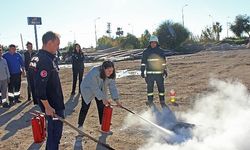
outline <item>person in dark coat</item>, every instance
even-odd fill
[[[31,80],[32,76],[30,76],[29,71],[29,66],[31,59],[36,53],[33,49],[33,46],[31,42],[27,42],[26,47],[27,47],[27,51],[24,54],[24,64],[26,72],[27,82],[27,92],[28,96],[27,100],[29,101],[31,100],[31,96],[32,94],[33,103],[36,104],[37,104],[37,103],[34,93],[34,88],[31,84],[33,79],[32,78]]]
[[[85,57],[83,51],[82,53],[81,47],[78,43],[74,44],[74,50],[72,56],[72,63],[73,79],[72,90],[71,95],[75,95],[76,84],[77,82],[77,77],[79,77],[79,94],[80,92],[80,86],[82,79],[84,71],[84,61]]]

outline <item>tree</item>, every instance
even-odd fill
[[[126,37],[121,40],[120,45],[121,43],[121,48],[124,49],[136,49],[140,47],[140,43],[138,39],[132,34],[128,33]]]
[[[180,24],[178,23],[174,23],[170,21],[164,21],[156,30],[156,35],[157,35],[159,40],[159,44],[160,44],[162,48],[171,48],[171,49],[179,47],[185,40],[189,37],[190,33],[187,29]]]
[[[149,40],[151,35],[148,30],[145,30],[143,34],[141,36],[140,41],[139,39],[140,43],[140,47],[143,48],[147,47],[149,43]]]
[[[206,27],[203,31],[202,29],[201,39],[199,40],[207,42],[210,41],[215,41],[215,37],[212,27]]]
[[[250,36],[250,17],[246,15],[240,15],[236,16],[234,23],[230,26],[231,31],[238,37],[243,37],[241,36],[245,33],[249,35],[247,36]]]
[[[67,46],[62,49],[67,51],[66,52],[70,55],[73,53],[74,45],[74,43],[70,42],[68,42]]]
[[[111,48],[113,45],[112,46],[113,40],[111,37],[106,36],[102,36],[102,37],[98,39],[97,45],[98,45],[97,49],[102,49]]]
[[[215,35],[216,39],[216,41],[219,41],[220,39],[220,34],[222,31],[222,24],[221,26],[219,22],[215,22],[217,23],[213,24],[213,31]]]

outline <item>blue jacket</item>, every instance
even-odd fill
[[[3,58],[5,58],[7,62],[10,74],[16,74],[21,73],[21,68],[24,68],[24,63],[22,58],[20,54],[17,52],[13,54],[9,53],[11,52],[7,52],[3,54]]]
[[[117,90],[115,81],[114,79],[110,79],[108,78],[104,80],[100,78],[100,66],[99,66],[92,68],[83,79],[80,86],[82,96],[87,105],[88,104],[96,97],[99,100],[104,100],[108,99],[108,89],[109,89],[111,96],[113,100],[118,100],[119,98],[118,90]]]

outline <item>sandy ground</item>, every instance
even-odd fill
[[[241,82],[249,88],[250,88],[250,81],[249,77],[250,71],[250,64],[249,60],[250,56],[250,50],[238,50],[234,51],[220,51],[202,52],[195,54],[169,57],[167,60],[169,72],[169,76],[165,81],[166,95],[171,88],[175,89],[177,93],[177,103],[180,105],[177,107],[170,105],[173,111],[185,111],[193,106],[195,97],[210,90],[208,86],[208,83],[211,78],[216,78],[226,80],[236,80]],[[32,131],[30,123],[31,115],[28,113],[37,109],[31,102],[26,101],[26,82],[23,78],[22,85],[22,89],[21,93],[23,102],[14,106],[9,109],[0,108],[0,135],[1,139],[0,150],[6,150],[13,149],[17,150],[26,149],[45,149],[45,142],[41,144],[34,144],[33,142]],[[112,127],[113,135],[107,137],[107,143],[115,149],[133,150],[138,148],[146,142],[147,135],[142,132],[131,130],[121,130],[124,119],[129,113],[119,108],[114,108],[112,122]],[[117,79],[117,85],[119,89],[124,106],[136,112],[138,112],[149,109],[145,106],[146,99],[146,85],[144,79],[137,75]],[[77,127],[78,114],[81,104],[81,100],[77,94],[75,97],[70,97],[72,78],[72,73],[70,68],[60,69],[61,82],[64,94],[66,110],[66,119]],[[96,149],[96,143],[85,137],[82,141],[77,140],[77,132],[65,125],[63,132],[63,136],[61,140],[60,149],[65,149],[69,150],[76,149],[83,149],[92,150]],[[100,135],[98,131],[99,128],[97,112],[95,103],[92,103],[91,107],[84,125],[85,132],[98,139]],[[121,70],[125,69],[132,70],[140,70],[140,63],[139,59],[134,61],[129,61],[117,62],[116,65],[117,70]],[[155,91],[155,98],[154,102],[159,105],[157,93]],[[87,73],[89,68],[85,69]]]

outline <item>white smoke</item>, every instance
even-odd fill
[[[195,101],[194,107],[189,111],[184,113],[180,113],[180,117],[188,122],[196,124],[196,127],[190,132],[184,130],[178,132],[182,133],[179,135],[173,136],[166,139],[162,140],[162,135],[158,134],[155,129],[151,129],[151,133],[155,133],[148,140],[147,144],[138,149],[141,150],[223,150],[221,149],[230,150],[250,150],[250,100],[249,93],[247,89],[244,85],[239,82],[235,81],[223,81],[215,79],[210,79],[210,91],[205,94],[199,96]],[[129,125],[145,125],[146,123],[142,122],[137,119],[133,119],[138,121],[134,123]],[[157,118],[151,118],[147,116],[152,116],[152,115],[144,113],[144,117],[147,117],[152,121],[157,122]],[[131,122],[131,118],[127,117]]]

